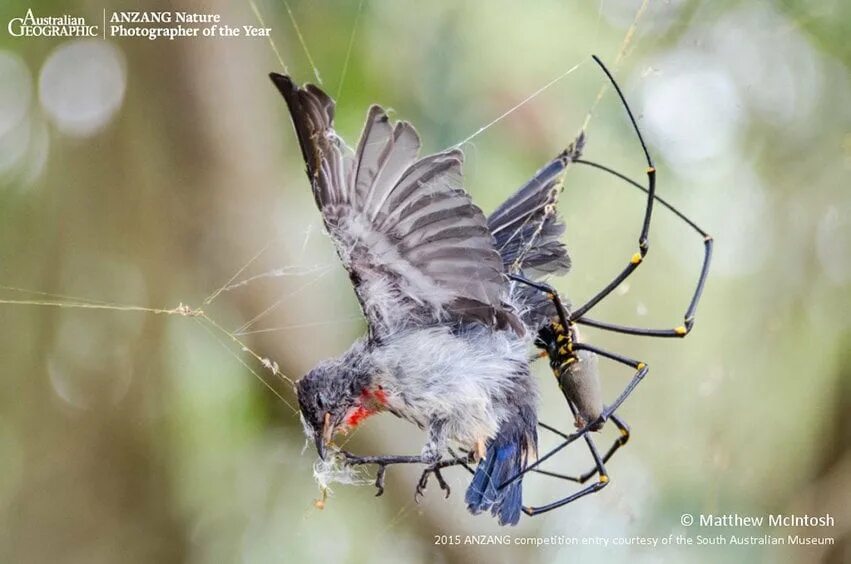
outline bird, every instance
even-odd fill
[[[382,492],[385,465],[403,463],[426,465],[416,493],[420,495],[431,472],[449,494],[439,468],[460,463],[477,463],[464,500],[473,515],[489,510],[501,525],[516,525],[523,509],[521,480],[515,479],[536,455],[538,390],[530,369],[529,350],[538,331],[553,315],[552,304],[538,290],[516,282],[512,274],[536,277],[564,272],[570,267],[566,249],[559,239],[564,227],[554,208],[565,167],[582,152],[582,136],[535,175],[488,217],[473,203],[463,184],[463,152],[457,147],[420,157],[421,139],[410,122],[392,121],[382,106],[371,105],[358,144],[353,151],[334,129],[335,101],[320,88],[312,84],[298,85],[288,76],[270,72],[271,80],[286,102],[305,165],[311,189],[327,232],[349,277],[367,324],[367,332],[339,357],[320,362],[295,383],[303,428],[324,461],[337,433],[350,431],[370,416],[384,411],[424,429],[427,439],[418,455],[353,457],[349,460],[378,464],[376,484]],[[455,448],[462,450],[465,456],[443,458]]]

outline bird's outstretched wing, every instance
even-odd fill
[[[371,106],[356,151],[352,152],[333,129],[335,102],[316,85],[296,86],[289,77],[272,73],[270,77],[287,102],[306,165],[315,199],[342,261],[349,274],[374,338],[407,324],[427,324],[471,318],[496,327],[521,325],[502,304],[506,283],[502,262],[482,211],[472,203],[462,184],[462,152],[454,149],[419,158],[420,140],[414,128],[407,122],[391,123],[385,111],[379,106]]]

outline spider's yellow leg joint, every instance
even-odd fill
[[[630,262],[632,264],[640,264],[642,261],[642,257],[640,252],[637,252],[631,257]]]
[[[650,167],[647,167],[646,172],[648,174],[654,173],[656,172],[656,168],[652,166],[648,166]]]
[[[601,484],[605,484],[609,482],[609,478],[607,475],[603,474],[602,473],[599,477],[599,481]]]
[[[684,326],[679,326],[674,329],[674,331],[677,335],[682,336],[686,335],[688,331],[686,327]]]
[[[646,364],[644,362],[640,362],[636,365],[636,369],[639,370],[643,370],[645,367],[646,369]]]

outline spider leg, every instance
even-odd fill
[[[553,456],[571,444],[581,437],[585,436],[591,429],[591,424],[587,424],[577,431],[568,435],[566,439],[544,456],[538,458],[538,460],[528,466],[501,484],[498,489],[506,487],[515,481],[521,478],[529,472],[532,472]]]
[[[693,295],[684,315],[684,321],[682,325],[672,329],[650,329],[620,325],[595,320],[582,316],[572,319],[577,323],[611,331],[634,335],[658,337],[684,337],[690,332],[693,326],[698,305],[702,296],[710,265],[713,247],[713,238],[681,212],[661,197],[654,195],[655,200],[678,217],[702,237],[704,242],[704,254],[701,269]],[[621,173],[603,165],[588,160],[576,159],[577,163],[590,166],[609,173],[617,177],[631,185],[647,193],[648,189]]]
[[[557,291],[549,284],[533,281],[521,275],[508,273],[508,278],[526,285],[545,293],[549,299],[553,302],[555,308],[560,322],[564,328],[568,328],[570,317]]]
[[[614,88],[625,109],[643,150],[647,165],[646,174],[648,179],[647,198],[643,221],[638,240],[638,251],[632,256],[627,265],[613,280],[581,306],[573,311],[571,315],[571,322],[583,316],[608,295],[633,273],[641,263],[649,250],[649,242],[648,238],[654,200],[655,200],[656,172],[653,162],[633,114],[619,86],[610,72],[595,54],[592,58],[601,68]]]
[[[628,428],[620,419],[612,416],[621,431],[622,435],[609,449],[605,455],[601,457],[589,432],[585,434],[584,438],[594,460],[594,467],[582,475],[575,477],[548,471],[537,468],[533,470],[538,473],[583,484],[594,475],[599,475],[598,481],[566,497],[543,506],[523,506],[523,512],[530,516],[541,514],[561,507],[589,494],[595,493],[603,488],[609,483],[610,479],[605,467],[605,463],[614,453],[621,446],[628,440]],[[575,418],[577,412],[576,408],[571,401],[567,401]],[[565,437],[563,433],[545,424],[545,428]]]
[[[620,435],[601,458],[604,464],[610,460],[615,452],[622,446],[627,443],[630,437],[630,430],[628,425],[619,416],[612,414],[609,418],[619,430]],[[598,473],[598,469],[596,465],[592,468],[579,476],[571,476],[534,467],[531,471],[535,473],[582,484]],[[564,438],[569,438],[569,436],[551,426],[539,421],[539,426]],[[459,463],[472,475],[475,471],[466,462]],[[457,456],[451,448],[448,450],[453,457]],[[466,454],[466,451],[461,450]]]
[[[649,367],[645,362],[634,360],[619,354],[610,352],[584,343],[575,343],[574,347],[579,350],[588,350],[600,356],[605,357],[635,369],[635,373],[630,381],[613,403],[606,407],[598,418],[598,421],[605,421],[619,408],[649,371]]]
[[[605,408],[597,419],[588,423],[577,431],[568,435],[564,441],[538,460],[513,476],[500,485],[500,489],[505,487],[517,480],[527,473],[537,468],[547,460],[579,438],[584,436],[593,428],[606,421],[621,405],[625,401],[648,372],[649,368],[646,363],[630,359],[621,355],[582,343],[575,343],[575,348],[588,350],[602,356],[634,368],[636,372],[625,388],[612,404]]]
[[[609,477],[605,468],[604,462],[597,449],[588,431],[586,431],[583,436],[595,462],[595,468],[592,474],[599,474],[598,481],[587,486],[579,491],[572,494],[566,497],[543,506],[524,506],[522,510],[526,514],[530,516],[541,514],[559,508],[589,494],[595,493],[605,487],[609,482]]]
[[[533,507],[524,507],[523,511],[530,517],[550,511],[568,504],[582,497],[598,491],[606,486],[610,480],[605,468],[605,463],[589,435],[590,427],[598,422],[591,422],[575,433],[568,435],[566,440],[535,462],[502,484],[500,488],[505,487],[517,480],[530,471],[535,471],[540,465],[581,436],[586,440],[595,462],[595,468],[588,477],[599,474],[598,481],[566,497],[543,506]],[[636,373],[625,389],[611,405],[605,409],[597,420],[604,421],[613,415],[616,410],[627,398],[647,372],[649,368],[643,362],[635,361],[595,347],[577,344],[577,347],[581,347],[616,361],[635,367]],[[620,447],[616,443],[610,450],[609,456]],[[559,475],[555,477],[571,478],[566,476]]]
[[[611,414],[609,418],[619,431],[619,435],[601,458],[604,465],[611,459],[615,452],[627,443],[630,437],[630,429],[628,425],[622,418],[615,414]],[[536,468],[533,471],[540,474],[574,482],[582,485],[599,471],[596,465],[587,471],[577,476],[573,476],[547,470]],[[564,438],[569,438],[566,434],[553,427],[539,421],[539,426],[548,430]]]

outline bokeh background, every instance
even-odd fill
[[[609,562],[851,562],[851,320],[848,295],[851,282],[851,13],[848,2],[650,0],[620,58],[622,43],[642,4],[635,1],[457,2],[359,1],[129,2],[7,0],[0,8],[2,24],[32,8],[36,16],[78,15],[99,24],[104,8],[217,12],[230,25],[256,25],[261,14],[281,59],[267,39],[115,40],[26,39],[0,33],[0,462],[0,562],[564,561]],[[633,425],[633,439],[608,465],[613,482],[601,493],[506,531],[487,516],[470,517],[463,508],[464,471],[448,474],[454,494],[446,501],[434,484],[420,505],[412,502],[416,471],[391,468],[385,497],[374,499],[372,487],[337,486],[322,512],[312,506],[318,494],[290,386],[204,319],[114,308],[108,304],[149,308],[202,307],[209,318],[294,380],[319,360],[342,352],[365,328],[347,279],[320,227],[286,109],[265,75],[283,64],[298,81],[317,81],[338,99],[338,130],[354,145],[369,103],[381,103],[416,125],[429,152],[457,144],[575,65],[580,67],[465,144],[467,189],[488,212],[574,138],[592,107],[586,156],[641,179],[644,164],[640,147],[611,89],[594,105],[605,76],[589,59],[592,52],[609,62],[633,107],[659,170],[659,191],[717,238],[715,259],[694,332],[684,341],[642,339],[585,330],[587,340],[648,362],[653,371],[619,413]],[[554,283],[576,303],[609,281],[634,251],[643,202],[635,189],[594,170],[573,169],[561,201],[574,270]],[[702,239],[658,207],[647,260],[635,276],[595,310],[595,318],[654,327],[679,325],[701,263]],[[596,537],[792,533],[836,538],[833,547],[559,547],[436,545],[434,535],[483,535]],[[681,514],[832,513],[836,527],[805,530],[683,528]],[[362,452],[416,453],[424,442],[420,432],[388,415],[368,421],[347,446]],[[538,366],[543,401],[541,419],[569,431],[573,423],[545,366]],[[541,504],[572,492],[572,484],[536,477],[526,483],[526,500]],[[579,445],[558,458],[555,469],[574,473],[590,466],[588,453]],[[603,363],[604,387],[610,399],[626,384],[628,371]],[[17,301],[107,304],[104,309],[13,303]],[[616,436],[609,427],[595,439],[602,445]]]

